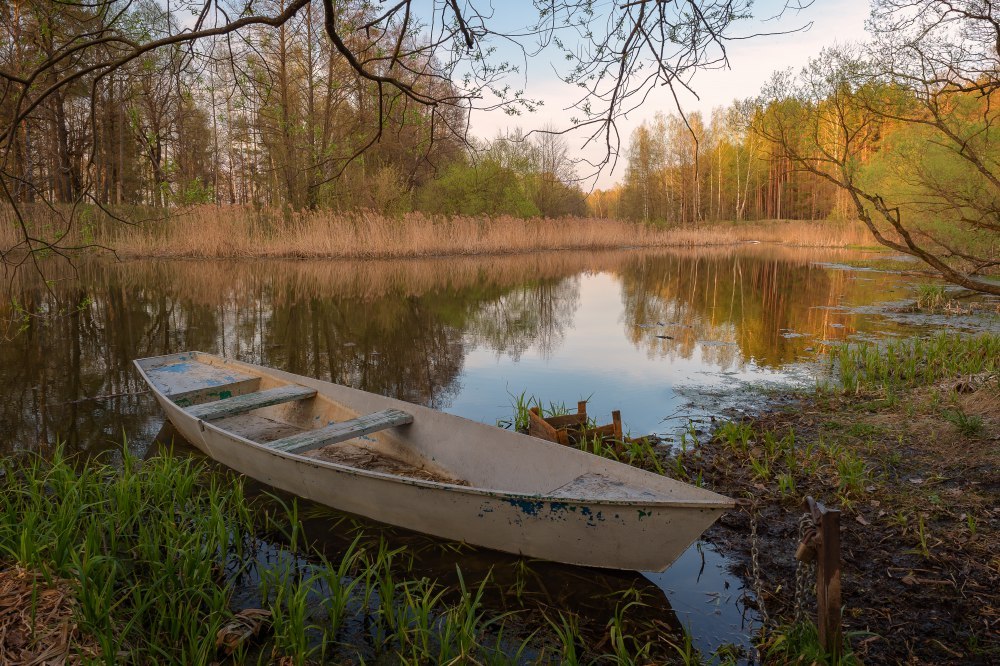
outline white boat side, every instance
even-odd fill
[[[595,567],[659,572],[671,564],[721,513],[735,506],[732,500],[711,491],[578,450],[398,400],[306,377],[196,351],[134,361],[170,421],[190,443],[213,459],[249,477],[320,504],[431,535],[524,556]],[[398,409],[413,415],[413,424],[383,430],[351,442],[427,473],[414,475],[380,472],[324,459],[325,450],[300,455],[269,448],[266,441],[386,409]],[[291,383],[317,390],[316,397],[257,409],[251,414],[210,421],[195,417],[184,408],[216,399],[276,388]]]

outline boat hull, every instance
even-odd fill
[[[318,503],[367,518],[444,538],[513,554],[584,566],[657,572],[666,568],[723,512],[732,506],[729,501],[676,503],[548,497],[540,493],[511,492],[433,482],[358,469],[303,455],[282,453],[192,416],[153,386],[156,398],[171,422],[190,443],[216,461],[258,481]],[[423,416],[448,421],[452,428],[465,428],[473,438],[478,429],[490,434],[498,429],[410,404],[418,424]],[[355,390],[333,384],[290,375],[306,385],[333,393]],[[365,393],[395,406],[406,404]],[[562,452],[555,448],[544,452],[555,456]],[[539,446],[564,448],[540,441]],[[504,432],[506,436],[521,438],[525,436]],[[278,376],[286,374],[262,368]],[[582,452],[565,450],[574,455]]]

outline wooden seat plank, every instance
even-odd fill
[[[394,409],[388,409],[348,420],[267,443],[268,447],[284,452],[299,454],[389,428],[413,423],[413,415]]]
[[[290,384],[284,386],[195,405],[186,409],[188,413],[197,418],[207,421],[215,420],[247,413],[256,409],[314,397],[317,390],[295,384]]]

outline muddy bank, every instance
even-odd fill
[[[676,468],[714,489],[744,500],[744,509],[726,515],[705,537],[733,555],[753,587],[751,513],[757,517],[760,581],[765,608],[775,625],[793,621],[796,584],[795,552],[802,497],[809,494],[842,512],[844,626],[853,652],[865,663],[995,663],[1000,657],[1000,399],[1000,375],[994,372],[939,381],[932,385],[907,390],[857,392],[850,395],[826,393],[804,396],[792,405],[740,424],[724,424],[712,439],[679,452]],[[807,608],[814,613],[815,601],[810,596]]]

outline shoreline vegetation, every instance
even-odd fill
[[[0,592],[0,663],[82,662],[91,663],[272,663],[294,666],[323,663],[478,663],[483,664],[678,663],[677,654],[695,655],[688,636],[647,595],[640,578],[603,590],[590,574],[590,588],[609,595],[593,601],[600,620],[579,611],[560,592],[532,582],[546,578],[546,563],[525,561],[427,574],[416,562],[465,550],[461,543],[439,542],[412,547],[395,543],[376,528],[315,506],[303,512],[295,500],[251,493],[253,483],[220,471],[203,459],[170,452],[139,460],[125,447],[122,455],[78,465],[57,447],[47,454],[27,453],[0,461]],[[318,521],[333,522],[343,542],[331,555],[309,527]]]
[[[34,236],[62,247],[92,246],[93,250],[111,249],[122,259],[155,258],[289,258],[388,259],[446,256],[490,256],[554,250],[602,250],[629,247],[690,247],[761,242],[803,247],[880,248],[863,225],[857,222],[782,220],[747,222],[718,221],[691,226],[670,226],[583,217],[546,218],[433,216],[417,213],[389,216],[372,212],[288,211],[237,206],[197,206],[164,218],[149,219],[131,224],[113,220],[105,215],[84,215],[85,221],[72,226],[64,238],[48,209],[38,211],[38,218],[27,221]],[[10,249],[24,238],[9,210],[0,212],[0,247]],[[127,219],[141,219],[141,213],[132,213]]]
[[[343,517],[335,527],[347,545],[332,556],[311,541],[308,520],[331,521],[331,516],[303,514],[295,502],[251,495],[242,480],[221,475],[196,458],[167,454],[141,461],[126,452],[101,464],[76,465],[57,449],[47,455],[29,453],[0,461],[0,588],[10,591],[9,636],[2,659],[37,657],[40,637],[60,635],[54,656],[113,661],[119,657],[189,662],[309,664],[321,659],[397,659],[413,663],[485,663],[733,664],[748,655],[729,644],[710,655],[698,653],[682,628],[664,623],[662,615],[636,587],[612,592],[601,620],[577,613],[549,599],[532,606],[529,579],[539,577],[538,562],[517,562],[513,580],[503,580],[502,566],[482,576],[429,577],[415,562],[419,554]],[[706,439],[693,428],[670,456],[658,459],[650,446],[625,456],[626,461],[748,500],[705,534],[735,560],[772,620],[753,640],[765,664],[900,663],[914,659],[936,663],[987,663],[1000,653],[995,630],[1000,617],[997,490],[1000,416],[1000,335],[941,336],[844,346],[831,356],[831,379],[790,406],[744,421],[723,423]],[[845,656],[836,663],[818,647],[814,625],[795,614],[797,523],[805,493],[843,511]],[[750,568],[753,547],[760,547],[760,583]],[[757,543],[751,535],[750,511],[757,522]],[[259,595],[248,606],[247,584]],[[613,446],[592,452],[616,457]],[[814,607],[806,590],[805,619]]]
[[[726,515],[704,535],[737,561],[747,581],[763,595],[756,602],[769,612],[773,624],[759,643],[768,663],[829,663],[814,643],[814,628],[795,623],[800,571],[793,556],[801,531],[802,497],[810,495],[841,512],[842,582],[846,662],[870,664],[926,663],[943,664],[988,664],[1000,657],[1000,510],[996,505],[1000,467],[1000,333],[967,336],[954,334],[839,346],[831,355],[831,382],[753,418],[724,423],[708,438],[688,437],[668,466],[679,479],[702,479],[710,488],[744,500],[744,508]],[[811,588],[804,591],[806,617],[814,617],[816,601]],[[754,573],[753,550],[759,550],[759,579]]]

